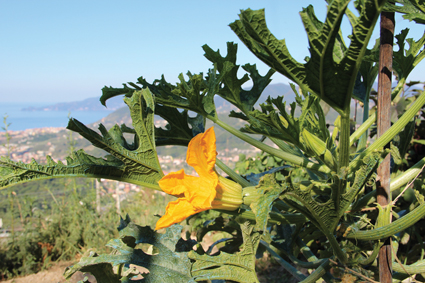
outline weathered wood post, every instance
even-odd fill
[[[392,68],[393,46],[394,31],[395,25],[394,16],[394,12],[382,12],[380,26],[380,50],[379,63],[378,86],[378,110],[377,112],[378,138],[382,135],[390,128],[391,124],[390,116],[392,79]],[[389,153],[378,168],[378,172],[379,180],[377,184],[377,201],[381,206],[385,206],[391,203],[390,182],[390,156]],[[379,251],[379,274],[380,282],[387,283],[392,283],[392,267],[391,240],[388,238]]]

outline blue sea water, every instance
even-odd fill
[[[32,103],[4,103],[0,103],[0,127],[4,127],[3,118],[6,114],[8,115],[7,119],[7,123],[11,123],[8,129],[12,131],[23,130],[32,128],[53,127],[66,127],[69,119],[68,116],[70,113],[70,117],[75,118],[85,124],[96,122],[111,113],[111,111],[77,111],[73,112],[61,111],[22,111],[22,109],[30,106],[37,107],[47,106],[49,103],[36,104]],[[4,131],[1,128],[0,131]]]

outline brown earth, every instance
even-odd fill
[[[7,281],[1,281],[0,283],[28,283],[26,282],[35,283],[76,283],[83,280],[86,275],[91,283],[95,283],[97,282],[94,276],[80,272],[75,273],[70,279],[66,280],[63,275],[66,268],[76,263],[75,261],[67,261],[65,262],[58,262],[53,264],[53,266],[46,270],[37,273],[22,277],[15,278]],[[280,265],[275,262],[272,263],[270,257],[267,253],[264,253],[263,258],[258,259],[256,262],[257,275],[260,283],[273,283],[284,282],[293,283],[298,281],[285,271]],[[205,251],[207,250],[214,241],[213,238],[213,233],[209,233],[205,235],[201,244]],[[215,246],[211,253],[214,253],[218,251],[217,246]]]
[[[12,279],[7,281],[3,281],[3,283],[29,283],[27,282],[34,283],[76,283],[81,280],[86,276],[88,277],[90,282],[95,283],[96,281],[94,277],[89,274],[84,274],[80,272],[75,273],[69,280],[66,280],[63,275],[66,267],[74,264],[76,262],[63,262],[55,263],[52,267],[47,270],[26,276]]]

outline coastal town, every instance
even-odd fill
[[[99,155],[93,146],[81,136],[64,128],[54,127],[47,127],[43,128],[37,128],[18,131],[9,130],[0,132],[0,156],[9,156],[10,160],[28,163],[35,161],[40,164],[45,164],[47,154],[56,162],[60,160],[66,165],[66,157],[70,152],[70,146],[76,149],[83,148],[88,154]],[[172,146],[164,146],[168,154],[158,155],[158,159],[163,170],[164,174],[184,168],[187,174],[196,174],[195,170],[186,164],[184,150],[183,155],[181,150],[177,150],[178,155],[169,152]],[[103,193],[111,194],[116,198],[124,199],[126,194],[133,192],[140,192],[143,188],[133,184],[119,182],[102,179],[101,184]],[[218,150],[218,158],[232,168],[239,159],[239,155],[254,156],[261,151],[255,148],[241,149],[236,147],[230,148],[225,147]],[[164,121],[156,121],[156,127],[164,126]]]

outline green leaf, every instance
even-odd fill
[[[36,180],[41,180],[55,178],[80,177],[106,178],[116,180],[121,180],[134,183],[137,183],[137,179],[134,179],[129,176],[124,174],[124,165],[120,160],[108,155],[106,159],[93,157],[87,154],[82,150],[78,150],[66,158],[67,162],[67,166],[60,161],[56,162],[49,156],[47,156],[47,165],[38,164],[35,160],[28,164],[13,161],[5,157],[0,157],[0,164],[12,171],[7,175],[2,175],[0,179],[0,190],[18,184]]]
[[[240,130],[244,132],[264,135],[270,137],[274,137],[288,142],[303,149],[302,145],[299,141],[299,123],[298,118],[295,118],[287,113],[285,109],[286,102],[282,102],[283,97],[279,97],[275,99],[268,98],[264,104],[261,104],[262,111],[256,110],[248,112],[247,118],[249,123],[245,127]],[[272,103],[279,106],[277,110],[274,108]],[[276,111],[280,109],[280,112]]]
[[[269,218],[269,214],[272,208],[273,203],[280,195],[283,192],[284,188],[278,185],[272,174],[269,174],[261,178],[259,186],[256,193],[261,195],[251,203],[250,207],[255,214],[256,222],[255,228],[260,231],[265,231],[267,227],[267,222]]]
[[[130,88],[125,84],[123,84],[123,88],[118,88],[106,87],[102,88],[102,96],[100,97],[100,101],[105,107],[106,105],[107,98],[108,99],[119,95],[123,95],[123,93],[126,97],[130,97],[132,96],[135,89]],[[139,88],[138,86],[136,90],[141,90],[140,86]]]
[[[191,269],[193,278],[197,281],[206,280],[220,280],[218,279],[232,280],[238,282],[258,282],[257,276],[255,270],[255,255],[261,238],[261,234],[253,230],[254,227],[248,222],[241,224],[243,243],[241,251],[234,254],[223,252],[216,256],[211,256],[206,254],[202,255],[199,254],[194,251],[190,251],[188,255],[190,259],[195,261],[192,265]]]
[[[0,159],[1,164],[14,170],[12,174],[2,177],[0,183],[2,188],[32,180],[37,180],[54,178],[81,177],[103,178],[132,183],[152,188],[159,189],[157,182],[162,178],[163,174],[156,154],[153,119],[154,111],[154,105],[152,96],[148,89],[133,93],[133,97],[124,99],[130,109],[133,122],[135,137],[134,144],[128,144],[123,135],[122,129],[129,131],[126,127],[121,128],[117,126],[112,127],[108,132],[102,124],[98,125],[101,135],[74,119],[69,120],[68,129],[78,132],[95,146],[108,152],[106,159],[96,158],[85,153],[81,150],[72,154],[67,160],[67,166],[60,162],[55,162],[48,156],[47,165],[40,165],[34,161],[29,164],[25,164],[21,162],[14,162],[5,158]]]
[[[305,152],[308,151],[302,138],[301,134],[303,129],[307,129],[318,138],[325,143],[329,140],[330,135],[326,125],[326,119],[320,104],[320,99],[306,93],[304,101],[297,92],[294,85],[291,85],[297,97],[297,102],[301,107],[301,114],[299,118],[295,118],[295,112],[296,104],[292,103],[290,113],[287,113],[287,109],[286,102],[283,101],[283,97],[279,97],[275,99],[268,98],[265,103],[260,105],[262,111],[256,110],[248,112],[246,118],[250,123],[240,130],[245,132],[264,135],[268,137],[276,138],[287,142],[294,145]]]
[[[219,88],[218,95],[219,95],[237,107],[245,113],[253,110],[254,105],[266,87],[271,81],[270,77],[272,76],[275,71],[270,69],[267,74],[263,77],[258,72],[255,65],[247,64],[241,67],[250,74],[253,85],[250,90],[243,90],[242,85],[249,80],[248,74],[246,74],[240,79],[238,79],[237,74],[239,67],[236,63],[237,44],[228,41],[227,46],[227,53],[226,57],[221,57],[219,50],[213,51],[208,45],[204,45],[203,48],[205,52],[205,57],[217,66],[218,73],[225,71],[225,75],[223,78],[223,86]],[[228,65],[233,66],[228,70],[224,70],[226,62],[231,63]]]
[[[175,108],[156,103],[155,106],[155,114],[166,120],[168,123],[165,128],[155,127],[155,141],[157,146],[172,145],[179,145],[186,146],[191,139],[199,133],[204,132],[205,118],[198,114],[198,115],[193,118],[189,117],[187,110],[180,112]],[[157,94],[168,95],[172,95],[172,92],[176,87],[166,82],[164,76],[159,80],[155,80],[153,84],[148,83],[143,77],[138,78],[138,85],[133,83],[127,83],[134,88],[132,88],[124,84],[124,88],[103,87],[101,101],[104,105],[107,99],[123,94],[127,97],[131,97],[135,91],[141,90],[143,88],[149,88],[150,91]],[[131,129],[127,128],[130,132],[134,132]]]
[[[120,95],[125,95],[126,97],[130,97],[133,95],[134,91],[141,90],[144,88],[148,87],[152,93],[169,93],[176,87],[171,84],[167,82],[163,75],[160,80],[154,80],[153,84],[149,84],[143,77],[139,77],[136,84],[131,82],[127,83],[132,87],[127,86],[127,84],[123,84],[123,88],[106,87],[102,88],[102,95],[100,100],[103,105],[106,105],[106,101],[111,98]]]
[[[378,69],[379,65],[377,62],[379,61],[379,39],[376,39],[374,47],[370,50],[366,50],[365,56],[365,60],[362,61],[356,81],[353,92],[353,96],[357,99],[363,102],[367,102],[369,98],[369,94],[376,79],[378,73]]]
[[[406,39],[409,29],[404,29],[399,34],[395,36],[397,40],[398,50],[393,52],[393,67],[399,77],[399,80],[403,79],[407,79],[410,73],[415,67],[425,56],[425,52],[423,49],[425,42],[425,33],[420,39],[416,41],[411,38]],[[409,47],[407,50],[405,47],[405,42],[409,43]]]
[[[188,112],[189,111],[185,110],[181,112],[174,108],[156,104],[155,113],[167,121],[169,123],[163,128],[159,127],[155,127],[156,146],[171,145],[178,145],[187,146],[191,139],[198,134],[205,131],[205,118],[199,114],[192,118],[188,116]]]
[[[104,254],[98,255],[92,252],[87,256],[82,257],[79,262],[65,271],[66,278],[71,277],[76,271],[88,272],[92,273],[96,278],[98,282],[126,282],[121,280],[130,280],[129,282],[149,282],[153,283],[174,282],[195,282],[190,275],[190,262],[187,256],[187,252],[192,246],[185,245],[185,241],[180,238],[182,227],[178,224],[166,229],[166,234],[161,234],[154,231],[148,226],[143,227],[130,222],[121,225],[120,238],[109,241],[107,245],[115,250],[109,255]],[[131,279],[135,272],[128,272],[127,267],[130,264],[143,267],[149,270],[148,274],[140,274],[145,278],[138,280],[132,280]],[[146,252],[137,246],[137,244],[148,244],[153,246],[157,254],[151,254]],[[102,273],[107,271],[107,278],[116,278],[115,281],[103,281],[104,276]],[[120,268],[113,268],[113,267],[124,265],[122,274]]]
[[[288,180],[287,185],[281,196],[286,203],[307,217],[328,239],[335,253],[340,260],[345,260],[341,249],[335,239],[334,233],[340,219],[344,214],[349,206],[375,169],[381,156],[381,152],[373,152],[362,160],[362,165],[356,168],[355,174],[346,177],[342,176],[334,175],[334,181],[331,185],[320,182],[309,182],[309,184],[295,183]],[[337,192],[339,180],[348,178],[347,184],[353,183],[344,195]],[[338,198],[336,201],[334,197],[335,193]],[[332,194],[326,193],[328,190]]]
[[[348,0],[334,0],[328,7],[326,21],[322,24],[316,17],[312,6],[307,7],[300,13],[308,36],[311,55],[307,62],[303,64],[296,61],[289,53],[285,41],[276,39],[267,27],[265,21],[264,10],[253,11],[249,9],[241,12],[240,19],[229,25],[245,44],[259,59],[303,88],[316,95],[322,99],[341,114],[349,111],[351,97],[358,71],[360,66],[375,24],[379,16],[384,0],[376,1],[365,1],[363,9],[359,11],[360,17],[352,20],[353,25],[353,33],[350,38],[350,45],[346,50],[341,39],[340,28],[341,22],[349,2]]]
[[[260,181],[260,178],[266,175],[281,171],[287,168],[289,168],[292,166],[286,165],[284,166],[274,167],[271,169],[257,174],[253,173],[247,174],[249,175],[244,176],[250,183],[254,185],[258,185]]]
[[[129,98],[124,99],[125,103],[129,106],[133,125],[136,134],[135,143],[131,146],[127,143],[120,128],[116,125],[108,131],[101,123],[99,129],[103,136],[101,136],[78,121],[71,118],[67,128],[80,134],[88,140],[95,146],[104,150],[124,163],[124,171],[137,176],[136,178],[143,182],[150,184],[155,184],[163,175],[156,153],[154,131],[154,111],[155,107],[152,95],[148,89],[136,92]]]
[[[214,103],[214,96],[218,91],[224,75],[232,68],[231,63],[225,62],[221,73],[218,76],[216,68],[210,69],[207,78],[204,79],[203,74],[193,75],[189,72],[187,75],[189,79],[185,81],[184,77],[181,73],[179,77],[180,81],[176,87],[167,91],[158,91],[152,90],[155,96],[156,103],[175,108],[180,108],[196,112],[197,113],[214,121],[217,119],[217,115]]]
[[[420,0],[395,0],[387,3],[384,7],[384,11],[404,13],[403,18],[413,21],[420,24],[425,24],[425,5],[424,1]],[[396,5],[396,3],[400,5]]]

